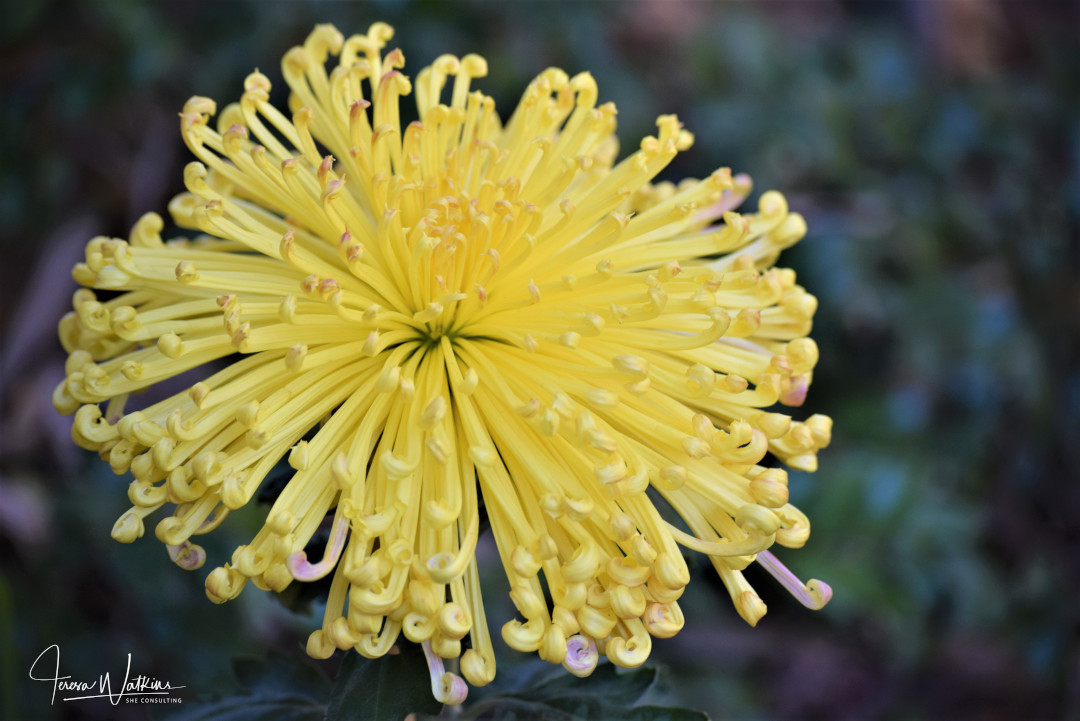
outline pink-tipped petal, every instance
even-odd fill
[[[597,666],[599,654],[594,640],[583,635],[577,634],[568,639],[566,643],[566,655],[563,665],[569,672],[578,677],[585,677],[590,675]]]
[[[349,528],[349,520],[340,512],[335,519],[330,538],[322,560],[314,565],[308,561],[306,552],[298,551],[289,555],[287,559],[287,565],[291,574],[296,580],[305,581],[317,580],[327,575],[337,564],[344,547]]]
[[[430,641],[423,641],[422,646],[429,669],[432,692],[435,698],[442,703],[452,705],[460,705],[468,695],[468,686],[464,680],[455,674],[445,671],[443,660],[432,650]]]
[[[176,565],[187,570],[196,570],[202,567],[206,559],[206,554],[204,549],[200,546],[193,544],[188,541],[184,541],[181,545],[167,545],[167,550],[170,558]]]
[[[786,589],[805,606],[813,610],[819,610],[825,606],[832,597],[831,587],[826,583],[813,578],[805,584],[796,576],[770,552],[762,551],[757,554],[757,562],[764,568]]]

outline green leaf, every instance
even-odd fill
[[[556,667],[529,664],[508,674],[504,682],[509,689],[489,694],[467,706],[461,719],[479,721],[707,721],[709,716],[701,712],[687,709],[652,706],[634,706],[657,681],[658,671],[652,668],[642,668],[630,671],[620,671],[612,664],[601,664],[589,678],[579,679]]]
[[[196,703],[179,713],[167,716],[168,721],[323,721],[326,704],[321,700],[299,697],[287,697],[269,698],[265,696],[244,695],[230,697],[216,701]]]
[[[348,653],[342,664],[330,701],[325,721],[399,721],[411,713],[438,713],[443,705],[432,696],[427,666],[420,645],[404,642],[397,645],[401,652],[376,659],[366,659],[356,653]]]
[[[653,706],[638,706],[623,712],[620,717],[621,721],[709,721],[709,717],[705,712],[686,708]]]
[[[644,667],[620,673],[613,664],[601,664],[588,678],[579,678],[568,673],[560,667],[555,667],[553,676],[548,680],[521,692],[523,697],[537,700],[562,699],[578,695],[604,699],[607,703],[628,708],[638,701],[656,681],[658,673],[655,668]]]
[[[467,709],[461,719],[474,721],[709,721],[708,715],[702,712],[685,708],[646,706],[627,708],[606,703],[604,699],[582,696],[565,699],[551,699],[545,702],[502,696],[493,696]]]
[[[188,704],[180,711],[165,717],[170,721],[322,721],[325,715],[326,699],[330,692],[330,683],[314,668],[293,658],[273,653],[268,659],[241,658],[233,660],[233,669],[242,692],[225,698]]]
[[[233,672],[241,689],[255,695],[268,691],[274,694],[281,694],[284,689],[300,695],[324,699],[328,697],[332,686],[329,679],[312,666],[300,659],[273,652],[266,658],[239,657],[233,659]]]

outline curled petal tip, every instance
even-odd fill
[[[442,703],[452,705],[460,705],[468,695],[468,686],[464,680],[455,674],[445,671],[443,660],[431,649],[431,641],[423,641],[422,646],[428,666],[431,679],[432,692],[436,699]]]
[[[570,673],[578,677],[585,677],[590,675],[596,668],[599,656],[598,650],[594,640],[588,637],[578,634],[568,639],[566,643],[566,655],[563,665]]]
[[[772,554],[767,551],[762,551],[757,554],[757,562],[763,567],[803,605],[813,610],[819,610],[825,606],[832,597],[832,589],[828,584],[816,579],[811,579],[808,583],[804,584]]]
[[[817,579],[811,579],[806,583],[806,588],[813,603],[807,606],[814,610],[819,610],[825,606],[831,600],[833,593],[830,585]]]
[[[321,561],[313,564],[308,561],[306,552],[302,551],[293,552],[287,557],[286,564],[290,572],[296,580],[306,581],[317,580],[323,577],[336,567],[344,547],[349,528],[349,521],[345,514],[340,512],[335,519],[330,538]]]
[[[315,580],[308,577],[311,575],[312,564],[308,563],[306,551],[301,550],[293,553],[288,556],[286,561],[288,569],[297,580]]]
[[[201,546],[185,541],[179,545],[166,545],[170,559],[177,565],[186,570],[196,570],[202,567],[206,559],[206,555],[205,551]]]

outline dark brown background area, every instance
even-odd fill
[[[5,3],[0,42],[0,322],[3,328],[0,448],[0,716],[7,718],[145,718],[144,709],[49,707],[46,687],[26,679],[30,663],[44,647],[59,642],[68,672],[89,677],[121,666],[129,651],[139,669],[188,686],[189,699],[229,688],[231,657],[277,650],[295,656],[315,622],[252,590],[223,608],[205,600],[201,578],[172,567],[155,539],[121,547],[107,534],[126,504],[126,481],[74,446],[49,397],[64,364],[55,329],[75,287],[69,272],[90,236],[125,236],[136,218],[182,190],[181,171],[189,156],[179,137],[177,111],[192,93],[231,101],[255,66],[277,81],[279,58],[318,22],[332,21],[347,35],[381,19],[395,25],[412,74],[444,52],[484,54],[492,73],[478,83],[506,114],[532,76],[550,65],[595,74],[603,99],[616,101],[623,147],[633,149],[660,113],[676,112],[698,140],[667,177],[702,176],[722,164],[754,175],[757,189],[779,188],[810,225],[808,238],[781,259],[821,301],[815,331],[822,358],[805,410],[833,415],[836,433],[816,475],[792,475],[793,494],[815,525],[808,547],[785,557],[799,574],[829,580],[836,597],[820,614],[804,611],[764,574],[751,576],[771,610],[756,630],[742,624],[704,562],[684,600],[688,628],[674,640],[657,643],[653,659],[666,669],[667,702],[707,709],[715,719],[1052,719],[1080,718],[1080,172],[1080,17],[1074,3],[1009,0],[914,0],[903,2],[392,3],[86,2]],[[208,551],[223,555],[261,523],[255,507]],[[502,594],[494,574],[489,599]]]

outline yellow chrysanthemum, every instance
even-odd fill
[[[709,555],[741,616],[754,625],[766,610],[740,571],[756,560],[812,608],[828,600],[828,586],[797,581],[766,549],[775,544],[799,548],[810,534],[807,518],[789,504],[786,471],[760,465],[768,452],[794,469],[815,470],[817,450],[829,441],[830,420],[817,414],[802,422],[764,408],[802,403],[819,353],[807,335],[816,303],[789,271],[772,267],[780,251],[803,237],[806,224],[775,191],[762,195],[757,213],[732,212],[750,190],[749,178],[721,169],[703,181],[649,183],[692,139],[673,115],[658,118],[658,134],[616,165],[615,106],[598,105],[594,78],[550,68],[534,80],[504,126],[490,98],[469,88],[487,69],[481,56],[442,56],[418,74],[415,92],[420,121],[400,127],[398,98],[412,91],[400,50],[380,55],[392,29],[379,23],[349,39],[325,25],[282,59],[292,119],[269,103],[270,80],[258,72],[248,76],[240,102],[224,108],[213,127],[214,101],[194,96],[180,114],[183,139],[198,159],[184,170],[187,189],[169,207],[175,223],[203,235],[162,242],[160,216],[147,214],[126,241],[95,237],[73,275],[81,285],[110,292],[107,301],[79,289],[59,332],[70,359],[54,403],[74,418],[73,437],[123,474],[131,470],[130,508],[113,527],[114,538],[129,543],[144,533],[144,519],[168,505],[154,532],[182,568],[199,568],[206,555],[190,538],[210,531],[252,498],[269,471],[284,457],[296,472],[274,501],[261,532],[206,578],[207,595],[217,603],[236,597],[248,580],[266,590],[334,574],[322,626],[309,637],[308,652],[319,658],[350,647],[371,658],[384,654],[401,634],[425,647],[438,698],[460,703],[468,687],[442,663],[456,657],[469,684],[486,685],[496,672],[474,556],[483,504],[521,619],[504,624],[501,635],[510,646],[587,676],[602,653],[618,665],[638,666],[650,653],[651,637],[671,637],[684,625],[677,601],[690,577],[679,546]],[[130,395],[209,363],[204,380],[139,410],[124,411]],[[321,560],[310,563],[303,550],[325,522],[330,537]]]

